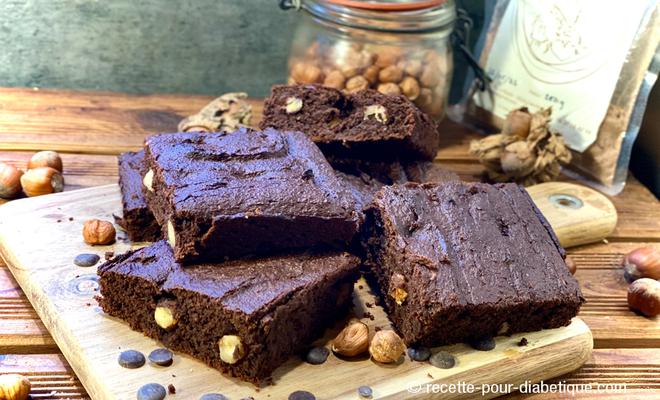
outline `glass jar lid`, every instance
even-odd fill
[[[454,0],[419,0],[413,1],[391,0],[370,0],[366,1],[352,0],[286,0],[279,3],[283,9],[295,8],[305,10],[315,17],[325,21],[355,28],[388,32],[415,33],[449,29],[453,26],[456,15]]]

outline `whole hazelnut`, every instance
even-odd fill
[[[623,266],[627,278],[632,281],[642,278],[660,279],[660,251],[654,247],[646,246],[634,250],[624,257]]]
[[[321,69],[314,64],[309,62],[298,62],[293,65],[291,72],[291,76],[296,82],[306,84],[321,82],[322,80],[322,73]]]
[[[351,357],[361,354],[367,351],[369,347],[369,329],[367,325],[355,319],[350,321],[348,325],[336,336],[332,343],[332,351],[338,354]]]
[[[377,90],[381,93],[387,95],[399,95],[401,94],[401,90],[397,84],[395,83],[383,83],[378,85]]]
[[[363,77],[367,80],[369,84],[374,84],[378,81],[378,77],[380,69],[381,68],[375,65],[371,65],[365,69],[363,73]]]
[[[46,194],[55,193],[63,191],[64,185],[64,180],[60,172],[55,169],[48,167],[41,167],[26,171],[20,178],[20,182],[26,195],[32,197]]]
[[[431,88],[438,84],[440,80],[440,76],[439,71],[437,65],[432,64],[426,66],[423,70],[420,77],[420,82],[424,87]]]
[[[376,56],[372,53],[366,50],[362,50],[358,58],[358,64],[363,70],[373,65],[375,57]]]
[[[40,151],[32,156],[28,163],[28,169],[34,169],[42,167],[49,167],[54,169],[62,173],[63,171],[63,166],[61,158],[57,152],[51,151]]]
[[[376,333],[371,341],[369,348],[369,352],[374,360],[383,363],[393,363],[398,361],[403,355],[406,349],[406,347],[402,339],[392,330],[381,330]]]
[[[503,124],[502,133],[506,135],[513,135],[525,138],[529,135],[532,117],[527,108],[522,108],[515,110],[511,111],[507,116]]]
[[[0,376],[0,400],[27,400],[31,389],[31,384],[27,377],[17,374],[4,374]]]
[[[403,77],[403,70],[395,65],[390,65],[380,70],[379,75],[379,80],[384,83],[392,82],[397,83],[401,81]]]
[[[343,89],[346,79],[343,73],[337,70],[333,70],[326,75],[323,85],[334,88],[339,90]]]
[[[641,278],[629,285],[627,298],[629,307],[634,310],[638,311],[644,315],[650,317],[654,317],[660,314],[660,282],[656,280],[648,278]]]
[[[349,79],[346,83],[345,90],[349,93],[351,93],[366,89],[369,87],[369,83],[363,76],[359,75]]]
[[[412,76],[413,77],[418,77],[420,74],[422,70],[422,65],[421,61],[417,60],[409,60],[404,63],[404,72],[408,75]]]
[[[345,79],[347,78],[351,78],[359,74],[361,69],[358,65],[351,61],[347,61],[345,62],[339,66],[339,71]]]
[[[415,99],[415,103],[418,107],[424,111],[426,111],[431,104],[433,95],[431,89],[426,88],[422,88],[421,87],[419,96]]]
[[[403,94],[410,100],[413,101],[419,96],[420,92],[420,88],[419,84],[415,78],[408,76],[401,81],[399,85]]]
[[[432,96],[432,101],[428,108],[428,114],[434,116],[438,116],[443,114],[445,105],[445,96],[437,92]]]
[[[9,199],[16,197],[21,191],[21,178],[24,172],[10,164],[0,163],[0,198]]]
[[[401,55],[401,50],[397,47],[383,47],[378,50],[376,54],[375,65],[376,65],[382,68],[393,65],[396,65]]]
[[[98,219],[86,220],[83,226],[83,237],[85,242],[91,245],[107,245],[115,242],[116,231],[112,223]]]

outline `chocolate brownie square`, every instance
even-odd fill
[[[101,296],[96,299],[107,314],[124,320],[131,328],[159,341],[170,349],[188,354],[225,373],[247,381],[258,383],[269,377],[274,370],[291,356],[300,353],[328,327],[347,312],[352,303],[353,285],[358,276],[358,258],[345,253],[307,254],[287,255],[261,259],[229,261],[220,265],[206,264],[183,266],[175,261],[171,248],[166,241],[159,241],[148,247],[123,254],[100,266],[98,270]]]
[[[144,151],[122,153],[118,158],[118,166],[119,184],[122,198],[123,214],[121,218],[116,217],[116,221],[127,233],[130,240],[134,242],[147,241],[155,241],[161,238],[161,229],[156,221],[154,216],[148,207],[142,192],[142,178],[146,171],[144,163]]]
[[[145,151],[149,170],[145,175],[143,192],[152,211],[165,230],[177,261],[190,262],[197,260],[220,260],[254,254],[263,254],[318,245],[343,246],[350,242],[357,230],[359,219],[354,199],[350,192],[339,180],[317,147],[301,132],[280,132],[270,128],[260,131],[242,128],[234,132],[199,133],[195,132],[155,135],[146,140]]]
[[[483,337],[560,327],[569,324],[584,301],[577,282],[569,272],[564,260],[565,254],[551,228],[524,189],[514,184],[490,184],[450,182],[442,184],[408,184],[385,187],[376,194],[373,204],[366,211],[365,231],[367,259],[366,263],[374,277],[386,310],[395,327],[407,343],[434,346],[479,339]]]
[[[272,88],[270,96],[265,100],[261,128],[270,127],[282,130],[301,131],[308,135],[321,149],[328,156],[362,159],[391,160],[398,159],[423,159],[432,160],[436,155],[439,144],[439,134],[435,122],[420,110],[404,96],[391,96],[369,89],[350,94],[345,94],[338,90],[318,85],[277,85]]]

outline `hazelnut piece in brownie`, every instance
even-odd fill
[[[318,85],[277,85],[272,88],[270,96],[265,100],[261,127],[272,127],[282,130],[291,130],[304,132],[316,143],[326,155],[362,159],[392,160],[397,158],[408,159],[434,159],[440,142],[436,124],[404,96],[390,96],[368,89],[351,94],[344,94],[339,90]]]
[[[128,323],[131,328],[159,341],[170,349],[186,353],[232,376],[255,383],[261,382],[291,356],[302,352],[330,326],[347,312],[352,303],[353,286],[358,274],[358,259],[346,253],[302,254],[280,256],[253,260],[239,260],[226,262],[220,265],[204,264],[183,266],[175,261],[171,248],[165,241],[159,241],[147,247],[126,253],[100,266],[98,270],[101,295],[97,299],[104,312]]]
[[[153,241],[158,240],[161,236],[161,229],[147,205],[142,190],[143,181],[143,176],[147,170],[144,163],[144,151],[122,153],[118,158],[118,166],[119,184],[121,192],[123,209],[123,214],[122,218],[117,218],[117,223],[127,232],[128,236],[131,241]]]
[[[234,132],[161,134],[148,138],[145,147],[148,169],[143,190],[150,208],[162,225],[178,261],[189,262],[196,260],[219,260],[253,254],[264,254],[295,248],[305,248],[317,245],[345,246],[357,231],[359,215],[356,210],[355,201],[349,190],[340,182],[320,151],[305,135],[299,132],[281,132],[268,128],[262,132],[244,128]]]
[[[576,280],[570,275],[564,261],[565,254],[551,228],[524,189],[514,184],[490,184],[450,182],[442,184],[408,184],[385,187],[376,194],[373,204],[367,209],[365,225],[367,264],[375,280],[388,315],[407,343],[434,346],[474,340],[482,337],[560,327],[569,324],[584,300]]]

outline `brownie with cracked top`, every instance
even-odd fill
[[[560,327],[568,324],[577,313],[584,300],[577,282],[570,273],[565,263],[565,253],[548,223],[522,187],[514,184],[491,184],[450,182],[442,184],[408,184],[385,187],[376,194],[372,205],[367,208],[364,227],[366,262],[393,325],[407,343],[434,346],[479,339],[483,337]]]
[[[122,198],[123,214],[121,218],[116,218],[117,222],[127,233],[130,240],[135,242],[142,241],[154,241],[160,239],[161,235],[161,228],[156,221],[154,215],[148,207],[142,191],[142,178],[146,171],[144,163],[144,151],[137,152],[125,152],[118,156],[118,166],[119,184]]]
[[[306,248],[318,245],[342,247],[349,243],[357,230],[360,217],[352,194],[338,178],[318,148],[301,132],[282,132],[269,128],[262,131],[242,128],[232,133],[198,133],[194,132],[156,135],[147,139],[145,145],[146,162],[149,169],[145,175],[143,192],[151,209],[162,226],[178,261],[219,260],[255,254],[269,254],[289,249]]]
[[[316,143],[326,155],[345,158],[387,160],[402,159],[416,160],[421,159],[432,160],[436,155],[440,140],[437,126],[433,120],[420,110],[404,96],[391,96],[369,89],[350,94],[345,94],[338,90],[320,85],[276,85],[272,87],[270,96],[265,100],[262,120],[260,126],[304,132]]]
[[[126,321],[131,328],[159,341],[172,350],[184,352],[227,374],[255,383],[260,383],[291,356],[301,352],[322,334],[324,330],[345,314],[352,304],[353,285],[358,276],[358,259],[346,253],[305,253],[250,260],[229,261],[220,265],[204,264],[183,266],[175,261],[171,248],[165,241],[159,241],[147,247],[120,255],[100,266],[98,270],[101,296],[96,297],[105,313]]]

